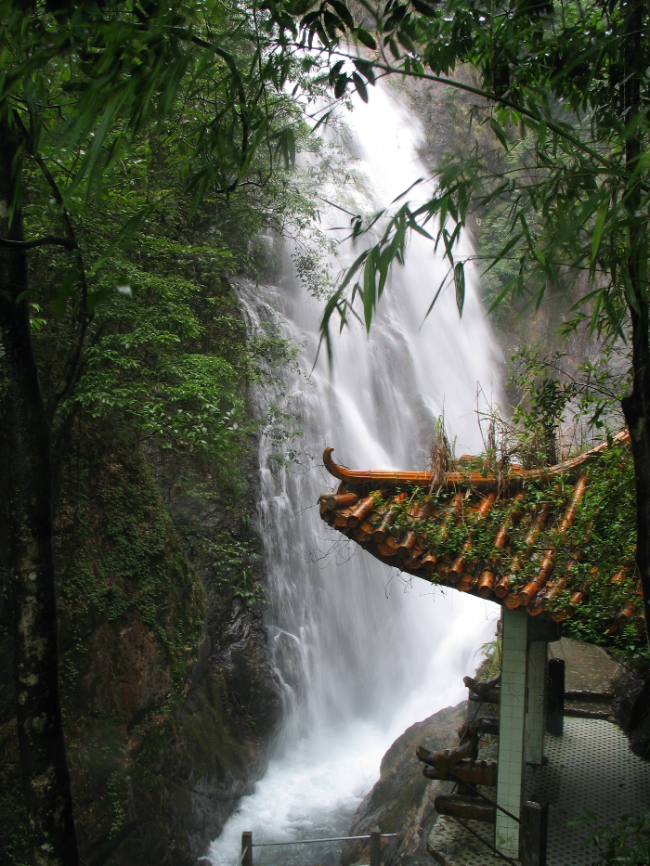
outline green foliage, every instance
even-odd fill
[[[108,417],[117,410],[125,414],[137,424],[141,441],[154,437],[160,447],[181,449],[200,454],[234,470],[241,447],[242,436],[247,432],[246,394],[241,385],[247,374],[246,361],[252,368],[253,360],[245,351],[243,322],[236,314],[232,299],[208,295],[201,286],[178,277],[157,276],[124,264],[118,276],[129,289],[129,295],[115,298],[102,314],[103,334],[87,353],[87,366],[75,397],[76,403],[95,417]],[[234,356],[230,343],[243,345],[238,357]],[[218,337],[230,330],[230,340],[221,342]]]
[[[483,658],[476,671],[475,678],[481,680],[493,678],[501,673],[502,636],[498,634],[493,641],[484,644],[479,648]]]
[[[212,564],[215,571],[216,582],[225,598],[230,593],[248,605],[259,603],[265,603],[265,589],[255,578],[255,566],[258,556],[253,540],[249,538],[236,538],[232,534],[223,532],[209,541],[209,554],[214,557]]]
[[[63,521],[60,553],[74,558],[62,561],[60,584],[61,616],[67,639],[61,654],[61,670],[65,693],[74,696],[79,686],[79,676],[86,670],[89,649],[86,638],[89,630],[96,630],[102,623],[125,622],[134,617],[154,633],[167,658],[175,685],[180,686],[194,661],[203,625],[204,603],[201,589],[186,563],[170,521],[142,456],[129,457],[129,443],[118,427],[108,441],[96,432],[88,444],[98,453],[79,453],[74,470],[78,501],[65,502],[64,514],[74,514],[73,522]],[[101,465],[99,455],[108,457],[107,464]],[[83,542],[88,538],[95,539],[91,547]],[[85,709],[77,705],[75,713]]]
[[[293,151],[292,101],[284,96],[286,86],[301,80],[302,67],[284,51],[275,51],[261,30],[257,9],[209,2],[148,3],[146,13],[137,6],[129,8],[119,0],[99,4],[76,4],[62,14],[53,14],[40,4],[30,8],[4,1],[0,6],[4,72],[0,100],[4,113],[15,113],[14,121],[25,128],[25,153],[58,160],[72,157],[64,201],[78,190],[89,199],[103,196],[113,167],[128,156],[132,139],[147,130],[172,142],[178,171],[185,177],[197,207],[206,191],[232,192],[241,182],[263,181],[269,154],[289,157]]]
[[[195,346],[201,337],[219,336],[215,315],[209,327],[197,311],[197,285],[212,294],[220,276],[256,268],[252,240],[263,228],[284,228],[297,213],[314,210],[287,180],[296,152],[305,146],[309,128],[301,119],[301,107],[288,91],[318,92],[320,88],[302,62],[273,41],[267,11],[217,3],[156,3],[128,8],[119,0],[106,3],[74,5],[64,11],[0,1],[0,125],[19,142],[19,156],[14,162],[14,200],[8,204],[11,215],[21,209],[25,227],[25,243],[31,269],[28,295],[35,333],[50,330],[54,356],[43,357],[48,414],[55,427],[64,432],[82,373],[87,377],[81,403],[92,411],[111,405],[136,416],[145,436],[170,431],[170,439],[194,450],[220,454],[240,437],[242,364],[236,372]],[[118,287],[132,293],[134,321],[130,329],[128,305],[114,302]],[[161,314],[146,320],[143,304],[154,306],[160,298]],[[169,351],[176,341],[184,358],[172,366]],[[150,388],[153,376],[160,375],[160,389]],[[162,325],[163,309],[170,316],[168,328]],[[98,322],[102,306],[110,306],[105,318]]]
[[[140,441],[155,440],[158,448],[189,452],[215,465],[224,488],[238,489],[243,482],[239,474],[240,459],[259,423],[277,425],[279,440],[288,421],[272,404],[266,417],[253,422],[248,407],[248,386],[264,381],[279,390],[278,368],[293,358],[293,350],[270,329],[248,336],[230,280],[243,269],[253,273],[261,267],[252,251],[254,238],[265,228],[279,228],[295,219],[308,219],[312,208],[300,194],[285,195],[286,180],[281,171],[262,191],[243,189],[223,204],[208,194],[192,221],[183,183],[175,173],[173,148],[158,145],[154,153],[146,140],[133,143],[133,161],[116,165],[112,171],[113,185],[101,200],[87,204],[76,195],[69,200],[68,215],[75,222],[78,237],[89,257],[100,256],[125,214],[149,207],[147,225],[131,241],[130,251],[113,254],[87,282],[97,305],[83,335],[89,347],[81,353],[77,371],[63,388],[79,336],[78,311],[71,299],[59,309],[54,283],[65,277],[65,267],[46,250],[37,250],[30,259],[34,310],[38,315],[32,327],[45,390],[54,409],[55,442],[62,449],[71,418],[80,411],[110,422],[123,417],[137,429]],[[48,217],[47,193],[36,170],[26,174],[30,194],[25,206],[25,222],[35,233],[44,232]]]
[[[115,771],[110,775],[106,785],[107,794],[110,801],[113,820],[109,835],[109,839],[114,837],[120,830],[124,822],[126,811],[125,807],[127,802],[126,780],[123,772]]]
[[[634,480],[632,461],[627,449],[611,448],[606,451],[587,475],[588,484],[583,503],[565,542],[564,566],[570,576],[566,588],[557,599],[556,610],[566,612],[572,607],[571,598],[576,591],[584,594],[577,608],[579,615],[573,617],[567,627],[569,635],[592,643],[610,643],[630,658],[639,652],[647,658],[647,649],[642,621],[637,618],[642,612],[642,602],[634,560],[636,540]],[[608,623],[616,619],[628,604],[632,604],[636,615],[629,617],[629,623],[611,635]],[[610,580],[625,568],[623,581],[614,584]],[[572,555],[570,544],[581,556]]]
[[[548,549],[555,549],[553,574],[564,581],[564,588],[544,607],[561,625],[564,634],[579,640],[607,646],[635,665],[647,665],[648,651],[643,622],[643,605],[634,558],[636,542],[634,471],[628,447],[613,445],[579,470],[586,477],[586,489],[572,526],[560,535],[559,525],[571,501],[577,477],[570,473],[559,476],[550,484],[542,480],[528,482],[516,507],[511,500],[498,500],[482,519],[475,510],[482,496],[468,492],[459,507],[451,508],[450,494],[445,490],[429,493],[419,488],[409,490],[406,500],[396,508],[397,516],[389,531],[396,539],[412,528],[424,535],[441,568],[440,573],[432,576],[432,582],[445,585],[446,567],[461,553],[477,572],[487,568],[500,577],[509,575],[509,590],[516,593],[538,576],[541,560]],[[509,532],[507,547],[496,549],[493,543],[505,519],[514,519],[514,528]],[[547,522],[531,543],[528,536],[543,506],[555,517]],[[454,461],[450,467],[456,471],[483,471],[476,461]],[[426,499],[429,511],[423,522],[412,517],[413,504],[423,504]],[[483,464],[484,471],[494,471],[494,465],[487,461]]]
[[[466,258],[460,256],[456,242],[473,213],[490,214],[488,230],[497,219],[499,229],[480,250],[486,258],[486,272],[501,269],[492,303],[496,307],[508,297],[538,306],[552,290],[564,294],[573,286],[579,294],[566,328],[574,328],[586,318],[592,331],[625,338],[639,315],[638,339],[647,342],[648,194],[644,168],[650,137],[647,109],[638,96],[648,87],[647,8],[641,3],[542,4],[533,8],[501,0],[477,6],[467,0],[447,0],[439,4],[391,0],[376,11],[376,33],[384,51],[365,54],[362,70],[356,69],[353,56],[337,65],[337,78],[353,85],[353,69],[367,76],[392,73],[438,82],[473,95],[477,103],[472,118],[488,128],[502,156],[495,161],[493,149],[450,157],[436,172],[436,194],[417,208],[407,203],[354,223],[355,236],[379,228],[381,240],[361,253],[325,309],[321,336],[327,341],[329,320],[337,314],[345,322],[358,301],[369,327],[391,266],[403,262],[408,234],[414,230],[431,237],[442,250],[450,267],[431,306],[447,284],[453,286],[462,312]],[[319,20],[318,31],[339,56],[343,55],[340,32],[353,33],[353,28],[336,7],[326,4],[299,4],[305,34],[311,33]],[[471,83],[457,73],[463,62],[473,67],[479,80]],[[628,57],[623,46],[635,45]]]
[[[620,408],[621,401],[630,384],[627,353],[614,346],[605,347],[594,362],[588,361],[574,366],[571,372],[567,369],[571,360],[559,352],[546,356],[532,346],[522,348],[510,358],[508,387],[515,403],[511,420],[507,423],[497,414],[487,417],[489,428],[488,456],[492,455],[503,465],[513,459],[527,467],[554,464],[579,452],[597,436],[608,435],[618,432],[624,424]]]
[[[515,368],[508,381],[508,387],[517,389],[523,396],[514,408],[512,423],[517,429],[519,452],[523,465],[528,466],[544,464],[551,465],[558,463],[558,435],[569,405],[578,396],[579,386],[575,380],[558,376],[557,369],[562,357],[558,353],[550,359],[542,358],[530,347],[525,347],[510,359]]]
[[[3,371],[11,369],[15,389],[25,369],[35,383],[34,359],[41,386],[24,395],[33,413],[19,413],[17,400],[2,400],[3,420],[30,453],[24,465],[54,466],[57,493],[67,498],[59,481],[79,440],[70,433],[101,424],[106,435],[94,441],[111,466],[95,464],[97,488],[89,480],[91,459],[77,453],[78,502],[66,501],[62,516],[84,535],[80,546],[57,551],[57,588],[66,624],[62,666],[68,736],[89,708],[77,706],[88,669],[88,640],[112,639],[118,624],[142,629],[158,671],[172,683],[166,703],[137,725],[124,713],[120,721],[130,741],[109,757],[125,763],[153,730],[163,730],[168,743],[198,650],[205,606],[200,585],[190,571],[144,463],[142,442],[153,452],[174,450],[215,465],[225,486],[237,487],[240,458],[253,429],[246,419],[246,388],[283,355],[279,342],[269,333],[248,345],[227,279],[245,268],[252,274],[251,240],[261,228],[281,225],[300,196],[271,183],[280,164],[287,173],[306,134],[296,93],[312,92],[312,66],[274,41],[268,14],[255,5],[189,2],[16,3],[0,0],[0,135],[4,201],[0,203],[4,276],[28,258],[29,278],[2,283],[2,338],[18,350],[0,356]],[[20,523],[19,508],[10,526],[12,551],[29,536],[31,549],[51,549],[49,484],[38,495],[28,494],[43,520],[38,529]],[[56,663],[44,667],[42,697],[55,735],[42,745],[54,766],[63,766],[64,744],[59,733]],[[54,861],[65,848],[74,860],[76,840],[69,837],[72,820],[60,821],[59,836],[38,835],[37,807],[30,800],[33,856]],[[100,825],[109,817],[108,835],[116,833],[124,814],[120,779],[113,772],[97,799]],[[54,623],[54,574],[47,563],[42,570],[41,607],[29,618],[32,640],[43,640],[43,623]],[[66,772],[57,772],[53,792],[69,811],[72,800]],[[23,314],[32,316],[35,356],[22,330]],[[19,472],[8,495],[12,501],[24,494],[25,476]],[[83,760],[69,748],[77,781],[83,777]],[[240,591],[247,599],[254,590],[245,571]],[[163,787],[149,765],[151,796]],[[27,418],[38,419],[40,436],[25,428]],[[147,802],[147,814],[163,813],[162,804]],[[127,439],[135,462],[119,452]]]
[[[522,368],[518,374],[507,383],[526,386],[526,402],[521,402],[514,408],[513,423],[530,432],[533,442],[525,442],[522,447],[526,450],[539,448],[540,444],[546,450],[544,456],[549,465],[557,463],[556,441],[558,430],[563,420],[567,406],[576,396],[576,384],[570,381],[564,382],[550,372],[547,366],[540,364],[531,349],[524,348],[517,358]],[[535,439],[542,441],[538,444]]]
[[[646,814],[640,817],[629,815],[624,816],[615,824],[611,826],[599,826],[591,832],[583,844],[583,848],[596,849],[597,855],[596,866],[644,866],[650,861],[650,814]],[[586,811],[579,822],[592,828],[597,820],[594,814]]]

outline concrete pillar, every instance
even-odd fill
[[[534,640],[528,646],[527,677],[527,700],[525,726],[525,762],[541,765],[543,756],[545,724],[545,691],[547,644],[546,640]]]
[[[523,783],[524,755],[524,739],[526,708],[526,689],[528,632],[529,616],[523,608],[511,610],[503,606],[502,667],[497,792],[497,803],[517,817],[521,815]],[[497,849],[507,856],[516,859],[519,855],[520,824],[497,809],[495,842]]]

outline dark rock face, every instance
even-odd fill
[[[142,621],[129,614],[118,629],[108,623],[101,624],[91,636],[89,652],[90,662],[81,687],[94,694],[94,709],[101,716],[105,718],[118,713],[134,714],[152,709],[168,697],[172,689],[170,673],[162,648]]]
[[[281,717],[281,698],[267,654],[267,640],[263,620],[263,577],[259,543],[248,518],[255,506],[255,484],[232,495],[206,467],[164,461],[154,452],[146,453],[123,430],[103,431],[90,423],[78,432],[72,455],[62,464],[55,541],[57,559],[61,687],[77,829],[84,862],[109,866],[192,866],[218,834],[240,798],[266,770],[266,747]],[[13,691],[7,605],[0,599],[0,812],[0,850],[12,852],[8,863],[24,863],[27,835],[20,783],[20,765],[12,711]],[[241,475],[256,478],[252,453]],[[4,558],[0,532],[0,565]]]
[[[614,694],[612,709],[617,721],[628,737],[632,751],[640,757],[650,761],[650,678],[645,681],[639,674],[621,664],[611,682],[611,689]]]
[[[263,604],[240,596],[241,585],[224,573],[224,558],[236,557],[235,571],[250,569],[250,589],[264,583],[259,540],[250,529],[249,515],[254,512],[257,492],[256,469],[251,458],[246,469],[251,484],[236,510],[228,507],[212,483],[206,491],[203,477],[195,481],[194,496],[188,491],[187,466],[151,454],[156,478],[186,555],[206,592],[206,610],[202,642],[186,699],[178,713],[180,732],[165,748],[160,772],[173,785],[163,807],[171,822],[185,838],[192,863],[205,852],[208,842],[218,836],[241,796],[251,792],[255,781],[267,770],[266,747],[282,716],[281,692],[267,654],[267,636],[263,621]]]
[[[631,669],[621,665],[616,672],[611,682],[611,689],[614,694],[612,705],[612,710],[619,724],[624,731],[628,731],[631,714],[636,701],[643,687],[643,679]]]
[[[434,807],[435,796],[446,783],[428,780],[422,774],[422,765],[415,755],[416,746],[422,745],[432,751],[454,747],[458,742],[458,731],[466,720],[466,701],[457,706],[446,708],[407,729],[393,744],[382,760],[379,780],[360,805],[354,817],[350,832],[351,836],[366,834],[377,825],[383,833],[400,833],[399,838],[382,841],[382,863],[389,866],[400,863],[406,866],[430,866],[431,858],[426,849],[427,838],[438,817]],[[367,843],[352,843],[345,846],[341,860],[342,866],[368,862],[369,852]]]

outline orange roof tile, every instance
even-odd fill
[[[632,551],[622,552],[612,577],[599,574],[600,562],[587,563],[582,552],[590,530],[580,526],[581,539],[571,530],[581,509],[592,471],[599,471],[593,459],[607,449],[607,443],[557,466],[536,470],[513,469],[500,475],[460,467],[449,473],[437,491],[430,491],[432,473],[349,470],[334,463],[331,448],[325,449],[324,462],[329,472],[341,482],[338,491],[320,496],[320,515],[325,522],[353,540],[383,562],[409,574],[514,608],[523,606],[531,616],[549,616],[557,622],[579,618],[594,579],[607,584],[608,619],[601,643],[633,622],[637,629],[643,629]],[[613,438],[618,447],[630,441],[626,431]]]

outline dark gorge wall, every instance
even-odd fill
[[[266,654],[259,544],[251,528],[256,472],[252,447],[242,459],[242,475],[253,481],[236,493],[220,489],[219,475],[206,462],[193,465],[187,457],[163,457],[155,448],[144,449],[128,425],[109,424],[80,415],[74,421],[68,447],[57,471],[56,547],[62,692],[67,746],[75,800],[75,812],[83,859],[87,865],[193,864],[220,830],[240,797],[264,771],[266,746],[282,712],[280,698]],[[3,593],[1,602],[0,671],[0,861],[13,864],[24,864],[26,829],[21,799],[20,770],[12,707],[13,700],[8,600]]]

